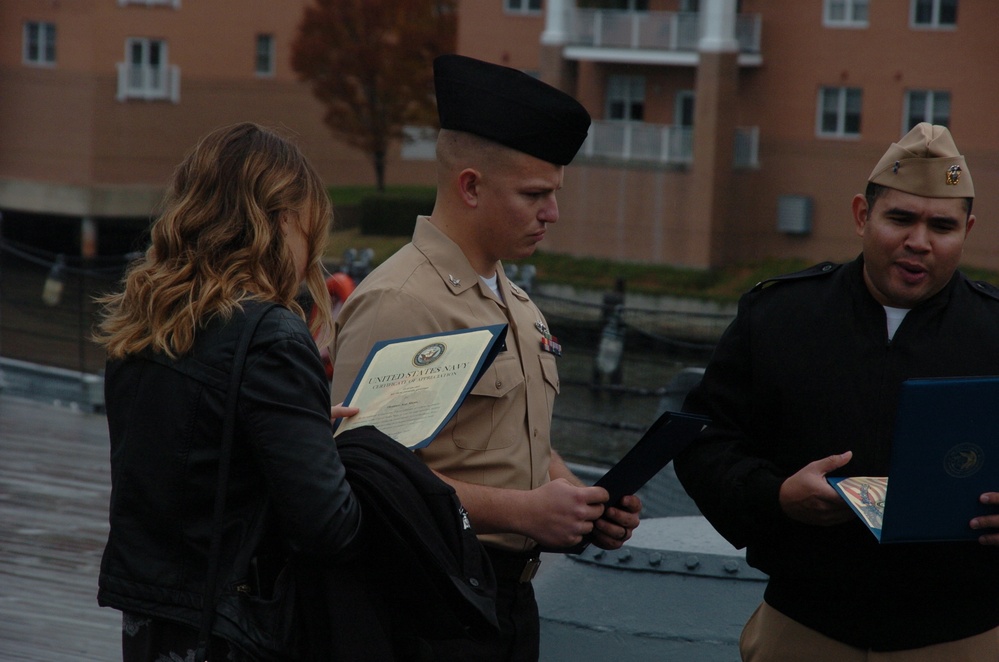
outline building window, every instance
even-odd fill
[[[408,125],[403,127],[403,138],[400,155],[403,160],[413,160],[434,161],[436,157],[436,146],[438,133],[437,129],[429,127]]]
[[[529,14],[536,14],[542,12],[542,0],[504,0],[504,6],[506,11],[510,13]]]
[[[862,90],[858,88],[822,88],[819,93],[818,108],[818,135],[829,137],[854,137],[860,135],[861,125],[861,110]]]
[[[824,25],[832,27],[868,27],[868,10],[869,0],[824,0],[823,21]]]
[[[165,40],[142,38],[127,38],[125,46],[125,62],[119,64],[118,73],[118,100],[136,98],[149,100],[168,99],[175,102],[179,102],[179,70],[174,66],[169,65],[167,44]]]
[[[914,27],[936,28],[956,26],[957,12],[957,0],[911,0],[911,22]]]
[[[23,61],[28,64],[43,66],[48,65],[54,65],[56,60],[56,27],[54,23],[29,21],[24,23],[23,38]]]
[[[256,37],[255,62],[255,73],[260,76],[273,76],[275,71],[275,44],[274,35],[270,34],[258,34]]]
[[[676,93],[675,97],[674,120],[673,124],[682,127],[694,127],[695,94],[693,90],[681,90]]]
[[[949,127],[951,103],[950,93],[945,91],[912,90],[907,92],[905,98],[905,120],[903,128],[903,133],[907,132],[920,122],[926,122]]]
[[[611,75],[608,79],[605,114],[606,119],[624,121],[642,121],[644,116],[645,86],[645,80],[643,76]]]

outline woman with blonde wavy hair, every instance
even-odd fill
[[[320,257],[331,225],[331,204],[320,178],[296,146],[256,124],[244,123],[218,129],[201,140],[178,167],[162,213],[152,226],[150,248],[128,271],[121,290],[103,298],[104,314],[96,336],[108,353],[105,386],[111,446],[112,489],[109,538],[101,564],[98,602],[123,611],[123,660],[186,660],[207,643],[209,660],[257,660],[240,613],[244,600],[269,599],[290,557],[327,561],[357,554],[360,507],[347,481],[331,433],[328,384],[317,348],[296,298],[304,281],[318,309],[315,332],[323,343],[332,326]],[[240,368],[230,458],[221,451],[226,397],[233,371]],[[237,346],[244,327],[250,327],[244,362],[237,363]],[[214,591],[209,587],[213,556],[219,559]],[[350,415],[357,410],[333,407],[334,415]],[[205,600],[218,604],[211,617]]]

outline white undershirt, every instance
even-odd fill
[[[503,299],[498,288],[498,273],[494,273],[493,276],[488,278],[480,275],[480,277],[482,280],[498,298],[502,301]]]
[[[887,329],[889,341],[891,340],[905,316],[909,311],[909,309],[889,307],[890,306],[884,306],[887,318]]]

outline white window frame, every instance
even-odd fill
[[[169,100],[175,103],[179,102],[180,73],[178,67],[169,64],[168,40],[142,37],[128,37],[125,41],[125,60],[118,65],[118,87],[117,100],[122,101],[128,99],[161,100]],[[139,58],[134,58],[138,46]],[[158,57],[158,62],[153,62],[154,54]]]
[[[902,134],[907,133],[911,128],[913,95],[925,95],[923,111],[920,118],[916,119],[916,123],[923,121],[933,124],[941,124],[949,127],[951,118],[951,96],[949,91],[941,90],[912,89],[905,92]],[[942,113],[938,112],[944,104],[946,108],[946,117],[942,117]]]
[[[169,6],[175,9],[179,9],[181,5],[181,0],[118,0],[118,5],[121,6],[133,5],[152,6]]]
[[[955,16],[954,22],[944,23],[941,22],[941,4],[947,0],[910,0],[910,26],[915,29],[951,30],[956,29],[956,16],[958,9],[958,0],[953,0]],[[931,18],[929,22],[917,22],[917,6],[923,2],[931,2]]]
[[[817,99],[816,134],[823,138],[838,138],[851,139],[860,137],[862,125],[862,108],[863,94],[861,88],[845,87],[821,87],[818,92]],[[823,120],[826,113],[827,100],[831,95],[835,96],[831,100],[835,102],[836,128],[831,131],[824,129]],[[856,99],[858,106],[857,114],[858,120],[858,127],[856,132],[848,131],[846,126],[849,113],[849,107],[851,99]]]
[[[645,91],[646,85],[645,76],[639,75],[622,75],[617,74],[608,76],[605,94],[605,119],[612,121],[635,122],[644,121],[646,98]],[[612,111],[613,105],[620,103],[623,111],[621,117],[615,117]],[[642,117],[633,117],[633,111],[636,105],[640,103]]]
[[[55,23],[44,21],[24,21],[22,35],[22,62],[27,65],[42,67],[53,67],[56,63],[56,44],[57,32]],[[32,32],[35,32],[34,47],[32,49]]]
[[[504,13],[524,15],[539,15],[543,13],[543,0],[504,0]],[[538,6],[532,7],[531,4],[535,4]]]
[[[869,0],[823,0],[823,23],[824,27],[843,28],[867,28],[869,19]],[[833,16],[839,9],[842,13],[842,17]]]
[[[254,72],[259,77],[269,78],[275,76],[276,62],[276,41],[274,33],[258,33],[255,38],[254,45]],[[266,54],[262,50],[262,45],[266,44]],[[263,64],[267,64],[265,68],[260,67]]]

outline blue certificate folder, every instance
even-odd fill
[[[888,481],[884,496],[882,526],[880,530],[868,525],[881,543],[976,540],[983,532],[969,528],[969,522],[973,517],[999,512],[996,508],[982,505],[978,499],[983,492],[999,491],[999,376],[959,377],[906,380],[901,387],[892,447]],[[840,482],[845,479],[827,478],[842,494]],[[851,506],[867,522],[864,516],[852,502]]]
[[[355,417],[335,420],[334,433],[365,424],[373,425],[413,450],[429,445],[457,411],[469,392],[489,367],[498,354],[506,348],[507,324],[497,324],[447,332],[380,341],[374,344],[344,400],[345,405],[354,404],[362,409]],[[448,388],[446,398],[434,398],[436,391],[419,387],[423,383],[445,378],[460,389]],[[386,387],[373,399],[362,386],[376,380]],[[485,341],[476,340],[472,354],[461,337],[468,334],[485,335]],[[377,370],[371,367],[377,358],[398,356],[399,360],[394,359],[386,365],[379,361]],[[449,361],[461,361],[461,371],[453,371],[448,366]],[[385,412],[392,412],[392,425],[400,430],[390,429]],[[359,389],[372,405],[362,404]],[[384,374],[372,374],[380,369]]]

